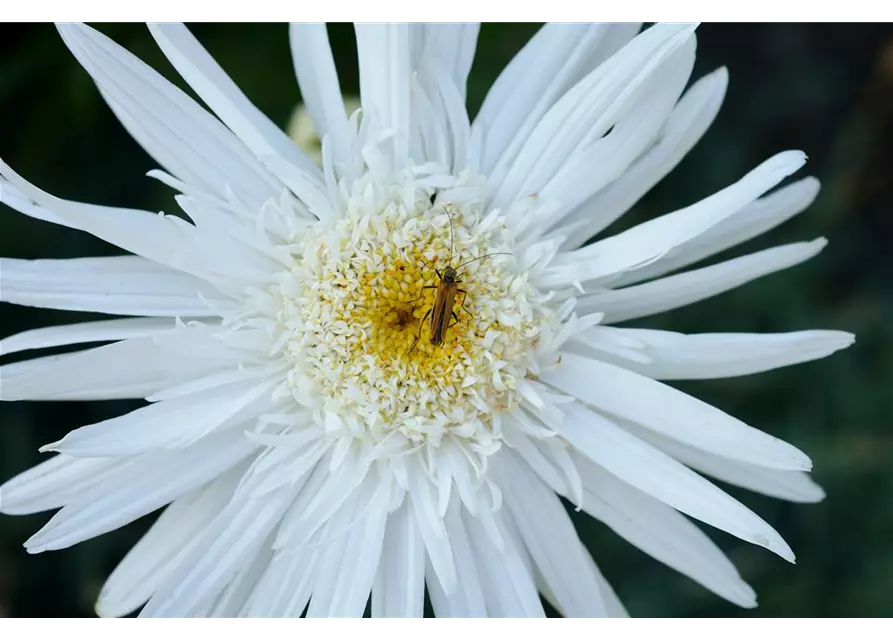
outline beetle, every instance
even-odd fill
[[[442,344],[448,329],[458,323],[459,319],[454,310],[457,294],[462,294],[462,300],[459,305],[461,309],[473,317],[464,305],[467,297],[467,291],[458,287],[463,282],[459,278],[459,269],[473,262],[497,255],[512,255],[507,252],[500,252],[488,254],[467,261],[456,267],[452,266],[454,239],[452,218],[449,211],[445,205],[444,209],[448,217],[450,226],[450,255],[447,266],[442,272],[436,268],[424,263],[435,272],[439,280],[438,284],[424,286],[422,290],[433,289],[437,290],[433,306],[428,310],[420,323],[417,336],[409,352],[413,351],[419,342],[424,324],[430,317],[429,328],[429,339],[432,345],[438,346]]]

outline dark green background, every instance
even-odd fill
[[[842,329],[857,334],[856,346],[827,360],[743,378],[678,385],[761,429],[795,443],[813,457],[816,477],[829,495],[820,505],[795,505],[729,489],[776,527],[796,551],[799,563],[794,567],[765,551],[723,534],[714,535],[758,593],[761,606],[754,613],[738,609],[640,553],[589,518],[578,518],[580,534],[634,616],[885,616],[893,614],[893,401],[893,262],[888,255],[893,243],[893,30],[889,25],[705,25],[700,28],[696,77],[724,64],[731,70],[730,88],[720,116],[694,152],[621,223],[684,207],[726,185],[778,150],[802,149],[810,156],[807,171],[823,180],[822,193],[810,209],[782,227],[722,257],[792,241],[828,236],[831,245],[813,261],[686,309],[669,312],[636,325],[690,332]],[[98,203],[175,210],[167,188],[143,176],[154,163],[126,134],[50,25],[4,25],[0,34],[0,156],[36,184],[60,196]],[[51,514],[0,518],[0,616],[88,616],[104,578],[155,516],[64,551],[28,556],[20,546]],[[260,108],[283,125],[298,98],[284,25],[208,25],[193,26],[195,33]],[[0,405],[0,481],[39,461],[37,448],[76,427],[117,415],[139,404],[119,401],[98,403],[16,403]],[[0,206],[0,255],[19,258],[57,258],[116,253],[115,249],[87,235],[35,221]],[[501,68],[535,30],[536,25],[484,25],[469,85],[470,106],[475,111]],[[87,315],[1,305],[0,334],[85,319]],[[142,25],[100,25],[102,30],[180,84]],[[357,68],[351,27],[338,24],[330,30],[344,90],[357,90]]]

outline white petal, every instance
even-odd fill
[[[186,182],[201,185],[209,192],[224,196],[228,187],[250,207],[258,210],[269,199],[280,195],[282,186],[251,154],[237,137],[184,93],[126,50],[92,28],[79,24],[58,24],[58,29],[64,41],[92,77],[116,114],[125,114],[130,125],[129,130],[144,147],[164,165],[167,158],[176,157],[178,166],[166,168]],[[188,175],[177,174],[184,166]]]
[[[7,170],[1,160],[0,163],[0,202],[27,216],[40,220],[67,227],[77,229],[78,227],[67,222],[62,218],[44,208],[37,204],[27,197],[18,189],[6,180],[3,176]]]
[[[426,572],[429,591],[433,589],[431,576],[436,576],[438,587],[448,596],[455,590],[458,580],[457,571],[450,540],[437,509],[433,487],[419,466],[410,470],[409,479],[411,484],[408,495],[411,508],[426,548],[429,562],[434,573]]]
[[[640,28],[640,24],[578,24],[546,23],[511,61],[499,76],[488,93],[472,127],[472,136],[477,142],[476,156],[479,162],[479,170],[485,175],[504,174],[533,129],[544,115],[565,92],[628,42]]]
[[[276,155],[291,163],[306,173],[310,179],[319,178],[319,170],[288,137],[284,132],[252,104],[206,50],[182,23],[149,23],[149,30],[168,59],[196,93],[257,157]]]
[[[728,74],[725,68],[721,68],[697,81],[684,95],[669,118],[660,139],[634,163],[614,182],[581,206],[563,221],[562,233],[567,235],[566,248],[577,248],[621,216],[646,193],[673,169],[700,139],[713,122],[724,97],[728,82]]]
[[[605,314],[604,323],[608,324],[651,315],[683,306],[717,295],[768,274],[785,269],[805,261],[817,255],[828,243],[823,237],[813,241],[782,245],[699,269],[625,288],[582,296],[575,310],[579,314],[601,312]]]
[[[590,345],[589,338],[608,333],[637,341],[641,345],[633,353],[636,357],[628,358],[616,351],[611,354],[598,354],[600,359],[651,378],[665,380],[725,378],[757,373],[825,357],[852,344],[856,338],[847,332],[816,330],[774,334],[721,333],[715,334],[683,334],[664,331],[595,327],[574,338]]]
[[[785,471],[749,464],[708,453],[684,444],[626,424],[623,426],[640,438],[665,452],[695,470],[733,485],[792,502],[813,503],[823,501],[825,494],[821,487],[813,481],[807,473],[800,471]]]
[[[0,160],[0,175],[26,198],[64,220],[67,226],[84,231],[126,250],[158,263],[178,268],[186,263],[191,243],[191,229],[183,221],[140,210],[86,204],[57,198],[31,184],[12,170],[6,163]],[[6,184],[0,183],[5,190]]]
[[[807,177],[777,190],[751,203],[692,241],[676,248],[654,264],[620,278],[613,286],[621,286],[657,277],[689,265],[753,238],[781,224],[811,205],[818,193],[820,186],[819,181],[811,177]]]
[[[716,408],[669,386],[616,366],[572,354],[562,354],[561,364],[557,369],[541,374],[542,380],[598,409],[666,436],[715,454],[767,467],[788,470],[807,470],[812,467],[809,458],[793,446],[751,427]]]
[[[259,581],[242,614],[247,617],[299,617],[304,611],[310,599],[318,574],[320,562],[325,548],[320,545],[309,545],[289,544],[283,548],[274,538],[272,545],[275,551],[273,558]],[[265,482],[261,482],[255,489],[255,494],[262,500],[268,486],[279,488],[290,486],[293,495],[300,495],[302,490],[309,489],[308,480],[312,478],[312,470],[296,471],[282,467],[282,462],[290,457],[291,450],[281,447],[269,451],[263,456],[269,464],[263,467],[255,465],[255,472],[272,471]],[[327,538],[331,537],[329,533],[338,523],[326,522],[321,530],[321,536]]]
[[[327,137],[332,145],[334,164],[353,177],[349,171],[352,167],[350,131],[341,91],[325,24],[319,23],[291,23],[289,34],[292,58],[303,102],[312,120],[320,141]]]
[[[503,546],[501,550],[497,548],[480,520],[472,516],[467,511],[462,514],[470,542],[488,611],[490,617],[546,617],[532,576],[526,567],[525,562],[512,537],[506,534],[501,512],[493,512],[494,519],[502,534]]]
[[[533,443],[533,439],[519,433],[513,428],[509,428],[504,431],[505,442],[523,459],[542,481],[546,483],[552,490],[565,495],[571,492],[565,480],[550,459],[538,448]]]
[[[756,607],[755,593],[741,578],[734,566],[712,540],[682,514],[652,497],[630,486],[599,466],[580,456],[575,456],[585,483],[585,496],[583,510],[606,525],[624,539],[652,557],[687,576],[718,595],[742,607]]]
[[[141,613],[141,617],[184,617],[214,599],[240,571],[251,563],[274,528],[294,496],[292,488],[287,485],[266,494],[263,500],[258,500],[252,490],[253,483],[262,481],[262,476],[251,479],[240,487],[231,501],[197,539],[196,547],[158,589]]]
[[[313,549],[296,549],[277,552],[259,580],[245,607],[241,613],[241,617],[274,618],[296,618],[302,615],[310,599],[312,587],[322,553],[321,548]]]
[[[804,165],[806,158],[801,151],[788,151],[776,155],[763,163],[734,184],[693,205],[638,225],[624,232],[574,251],[559,255],[554,262],[555,276],[543,278],[543,286],[553,286],[560,283],[595,279],[648,265],[667,254],[670,250],[696,238],[758,197]],[[572,274],[570,278],[564,272]]]
[[[533,560],[566,617],[602,617],[606,615],[605,605],[591,564],[587,559],[588,553],[580,541],[572,523],[558,497],[512,452],[505,450],[494,460],[504,477],[503,488],[506,506]]]
[[[427,91],[420,83],[421,78],[419,74],[414,74],[411,80],[411,104],[413,123],[410,152],[412,157],[416,163],[432,162],[444,166],[452,166],[452,161],[447,117],[443,110],[443,103],[436,99],[438,94],[428,95],[429,87]]]
[[[272,560],[273,554],[271,546],[271,540],[272,536],[268,536],[251,562],[239,570],[216,600],[213,606],[206,614],[195,615],[199,617],[233,618],[240,614],[264,573]]]
[[[451,151],[447,157],[447,164],[458,174],[467,167],[468,149],[470,134],[470,126],[468,116],[463,98],[447,71],[435,60],[425,60],[420,68],[419,83],[435,106],[432,107],[433,113],[425,113],[415,109],[412,115],[417,121],[438,114],[441,119],[433,126],[449,135]],[[423,158],[423,160],[439,161],[439,156]]]
[[[224,347],[209,345],[204,353],[186,348],[185,341],[196,347],[209,339],[199,329],[181,328],[170,333],[143,338],[136,338],[74,353],[48,356],[0,366],[0,396],[4,400],[75,400],[129,398],[144,398],[156,392],[215,371],[227,363],[234,367],[236,362],[229,361]]]
[[[240,469],[232,469],[203,488],[195,490],[177,499],[165,509],[149,530],[127,554],[107,579],[100,593],[96,606],[97,614],[102,617],[118,617],[130,614],[147,601],[172,569],[178,564],[192,547],[199,533],[224,507],[231,497],[239,476],[236,472],[244,471],[243,465],[237,465]]]
[[[587,457],[624,481],[665,503],[691,516],[754,544],[765,547],[793,563],[794,555],[790,548],[774,530],[754,513],[713,485],[672,458],[625,431],[607,419],[577,404],[568,404],[563,407],[565,418],[555,429]]]
[[[221,310],[235,310],[235,303],[210,286],[195,277],[173,270],[137,256],[57,260],[24,260],[0,258],[0,300],[20,305],[79,311],[88,311],[120,315],[184,317],[218,316]]]
[[[195,227],[188,227],[191,243],[189,256],[184,256],[176,263],[178,268],[194,274],[239,295],[249,286],[268,281],[270,273],[280,270],[284,264],[291,264],[286,256],[288,252],[275,244],[276,240],[273,231],[265,228],[266,220],[270,219],[270,210],[281,205],[282,209],[273,215],[281,217],[296,214],[297,204],[289,200],[290,196],[285,195],[275,204],[271,202],[256,215],[254,211],[246,212],[242,203],[220,204],[200,195],[176,195],[173,199],[194,223]]]
[[[693,37],[663,63],[663,68],[657,71],[654,81],[645,86],[639,98],[626,113],[622,114],[609,132],[568,158],[563,168],[559,169],[551,180],[540,189],[539,195],[544,201],[558,204],[553,213],[549,211],[547,225],[555,226],[568,214],[592,196],[625,174],[632,162],[653,146],[687,83],[695,62],[695,41]]]
[[[119,417],[75,429],[58,442],[42,447],[40,451],[57,451],[67,455],[82,457],[112,457],[134,455],[156,451],[181,449],[191,444],[227,423],[231,426],[249,420],[273,406],[268,397],[272,385],[248,379],[181,397],[152,404]]]
[[[460,501],[454,495],[446,512],[445,523],[450,540],[457,568],[458,582],[454,591],[450,594],[440,593],[437,610],[437,616],[442,617],[475,618],[487,617],[487,611],[475,560],[460,512]]]
[[[74,458],[62,455],[55,455],[8,480],[0,486],[0,512],[11,515],[24,515],[59,508],[72,501],[119,470],[129,462],[127,460]]]
[[[358,447],[351,447],[342,463],[336,469],[331,469],[329,464],[318,465],[309,480],[307,485],[284,516],[276,541],[277,546],[290,546],[308,543],[324,524],[338,512],[347,502],[356,497],[356,493],[365,489],[362,485],[367,478],[368,464],[363,463],[363,451]],[[311,467],[319,457],[320,453],[315,453],[313,447],[306,447],[313,456],[302,466],[301,471]]]
[[[492,177],[490,187],[495,193],[492,206],[503,208],[515,201],[537,192],[562,168],[569,157],[606,133],[619,117],[631,107],[643,87],[649,82],[665,60],[670,57],[692,37],[695,26],[659,24],[646,30],[570,90],[550,108],[533,130],[502,181],[497,173]]]
[[[403,504],[389,516],[379,566],[372,592],[372,617],[419,618],[423,616],[425,585],[425,546],[408,501],[404,500]]]
[[[388,482],[383,479],[378,491],[374,492],[370,501],[358,500],[347,511],[351,520],[344,523],[338,523],[340,527],[349,526],[351,531],[339,540],[329,543],[321,561],[320,578],[315,587],[306,617],[362,617],[371,591],[381,556],[387,517],[387,506],[391,497]],[[356,514],[364,512],[365,516],[355,523]],[[375,480],[367,479],[369,485]]]
[[[600,591],[605,602],[606,616],[612,618],[629,618],[629,614],[617,595],[610,583],[606,580],[593,559],[587,554],[591,568],[598,582]]]
[[[410,123],[410,77],[411,71],[410,27],[406,24],[355,24],[360,74],[360,92],[365,117],[371,117],[379,122],[382,131],[388,130],[393,132],[393,149],[391,157],[394,168],[402,168],[408,156]]]
[[[480,24],[469,22],[467,23],[426,23],[412,25],[410,37],[415,67],[426,58],[437,60],[440,66],[446,70],[464,102],[468,76],[473,62]]]
[[[174,320],[163,318],[134,318],[126,319],[91,322],[54,326],[25,331],[0,340],[0,355],[7,355],[21,351],[76,344],[114,341],[151,336],[170,331],[176,326]]]
[[[207,438],[184,450],[141,457],[112,475],[100,486],[96,486],[65,506],[39,531],[24,544],[30,553],[62,549],[123,526],[167,504],[178,497],[218,476],[252,453],[256,447],[241,434],[230,432]]]

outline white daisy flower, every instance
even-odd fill
[[[768,193],[805,163],[801,151],[781,152],[709,198],[587,245],[674,167],[704,133],[719,109],[728,79],[722,68],[687,87],[696,54],[693,25],[559,24],[544,26],[500,75],[472,123],[465,108],[465,89],[479,31],[476,25],[356,25],[362,107],[347,116],[325,28],[315,23],[291,26],[291,48],[304,102],[322,141],[319,167],[249,101],[183,25],[149,26],[165,55],[214,115],[105,36],[86,26],[65,24],[58,30],[124,126],[162,167],[150,174],[176,191],[177,215],[78,203],[53,197],[2,164],[2,202],[24,214],[91,233],[133,254],[120,257],[2,261],[2,301],[23,305],[104,313],[127,318],[32,330],[2,340],[3,354],[61,345],[112,343],[2,366],[2,400],[147,399],[148,405],[121,417],[79,428],[42,449],[56,455],[2,485],[2,511],[10,515],[62,508],[25,545],[31,553],[63,549],[165,508],[158,520],[109,577],[96,606],[102,616],[212,616],[361,616],[370,600],[373,616],[420,616],[426,591],[437,616],[543,616],[542,596],[566,616],[623,616],[626,612],[574,531],[561,496],[641,549],[740,607],[756,606],[754,592],[689,516],[793,560],[793,552],[771,526],[699,474],[791,501],[820,501],[805,453],[661,382],[738,376],[819,358],[851,344],[851,334],[817,330],[773,335],[675,333],[613,326],[706,298],[816,256],[826,240],[789,244],[690,270],[688,266],[772,228],[809,206],[819,187],[810,177]],[[444,324],[430,324],[441,276],[452,266],[461,282]]]

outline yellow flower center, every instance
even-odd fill
[[[492,216],[483,222],[473,207],[430,206],[426,199],[409,210],[395,203],[371,214],[348,215],[306,238],[291,279],[297,293],[285,288],[280,323],[288,329],[286,353],[295,361],[291,382],[296,391],[312,394],[337,421],[355,421],[354,429],[383,436],[396,429],[414,441],[440,438],[446,430],[479,438],[481,429],[490,430],[492,412],[505,410],[517,403],[513,395],[517,379],[525,375],[527,360],[538,337],[546,307],[540,303],[510,254],[478,259],[490,253],[511,251],[500,222]],[[450,266],[457,269],[456,282],[447,284],[437,275]],[[445,307],[442,316],[433,314],[435,306]],[[432,341],[432,330],[443,339]]]

